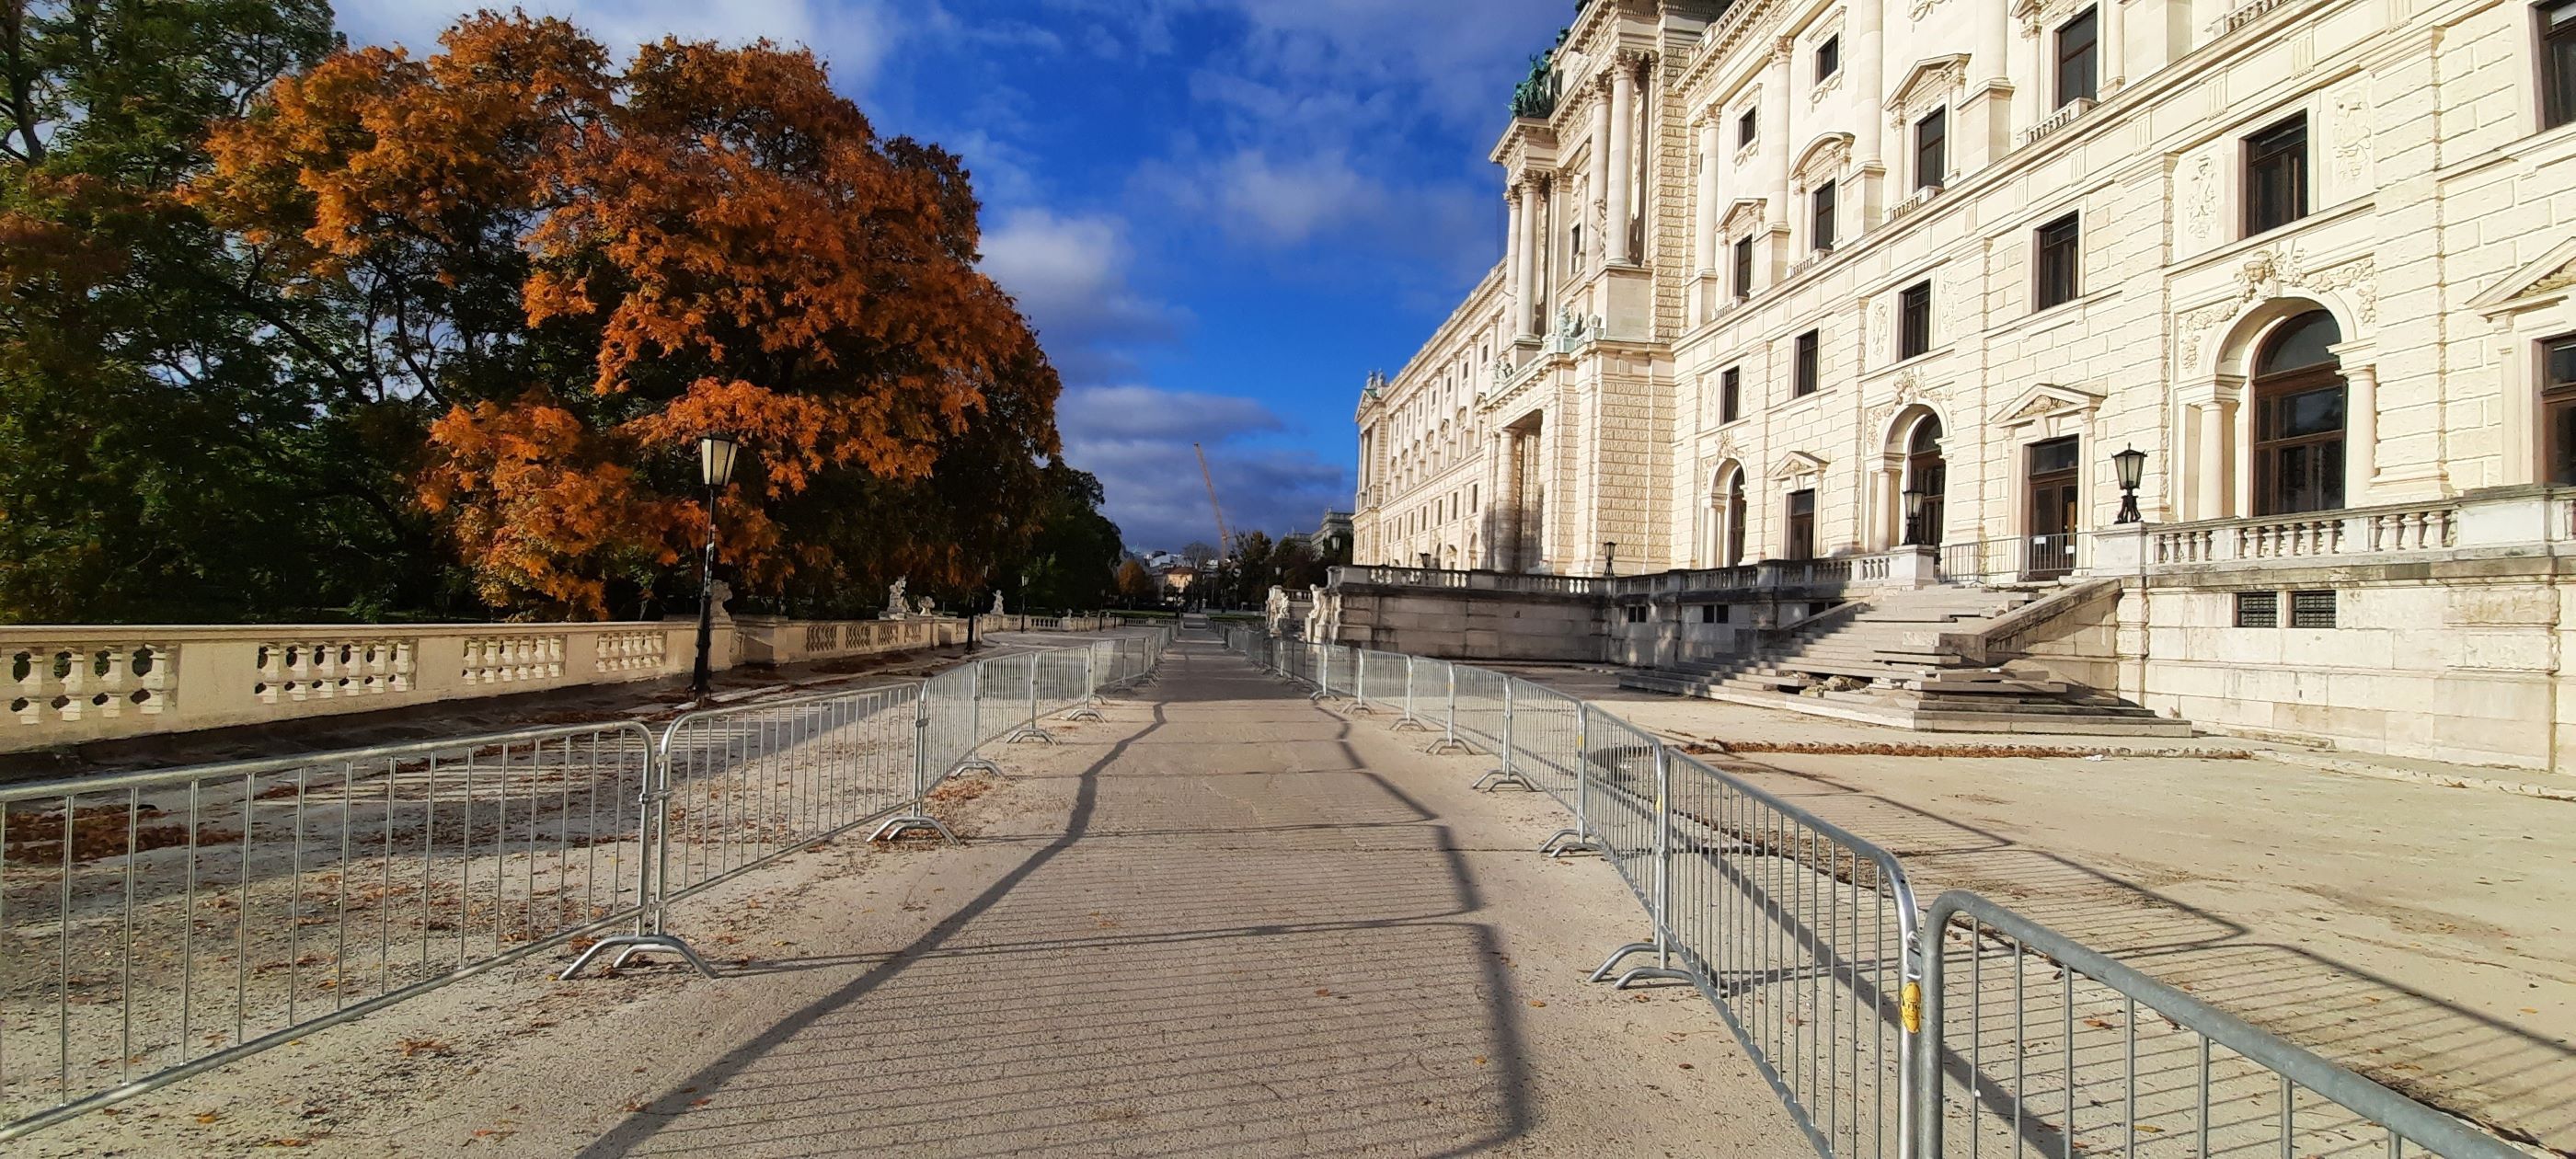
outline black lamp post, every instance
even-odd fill
[[[696,655],[690,691],[693,697],[705,697],[711,690],[710,658],[714,604],[713,593],[713,570],[716,554],[716,513],[718,493],[729,484],[734,472],[739,446],[737,441],[726,435],[710,434],[702,437],[699,444],[702,479],[707,491],[708,530],[702,559],[701,610],[696,643]]]
[[[1615,565],[1616,541],[1606,541],[1603,543],[1605,576],[1615,576]]]
[[[1910,546],[1923,544],[1923,517],[1929,496],[1920,479],[1911,482],[1903,493],[1906,512],[1906,529],[1903,544]]]
[[[2129,524],[2142,522],[2142,515],[2138,505],[2136,492],[2142,481],[2144,465],[2148,457],[2147,453],[2131,447],[2112,456],[2119,484],[2123,492],[2121,507],[2115,519],[2115,524]]]

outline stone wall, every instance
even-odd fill
[[[1373,585],[1346,585],[1323,594],[1319,618],[1337,625],[1334,643],[1446,659],[1598,662],[1604,659],[1606,609],[1595,596],[1411,588]]]

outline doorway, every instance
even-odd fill
[[[2077,522],[2080,516],[2080,438],[2070,436],[2032,444],[2027,449],[2026,478],[2025,549],[2022,573],[2025,579],[2055,579],[2074,570]]]

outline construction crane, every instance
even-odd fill
[[[1218,551],[1218,562],[1231,556],[1233,547],[1225,525],[1217,494],[1202,445],[1194,442],[1193,447],[1197,454],[1219,534]]]

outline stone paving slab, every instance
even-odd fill
[[[1602,862],[1549,862],[1531,851],[1562,820],[1542,798],[1468,792],[1485,759],[1420,756],[1421,736],[1333,715],[1205,642],[1176,650],[1161,681],[1110,705],[1106,723],[1060,727],[1065,744],[1002,749],[1007,778],[936,806],[969,837],[967,848],[872,850],[841,841],[679,906],[673,925],[730,966],[715,982],[661,968],[563,985],[532,969],[496,972],[41,1136],[31,1155],[230,1154],[284,1138],[317,1155],[807,1156],[812,1155],[1652,1155],[1796,1157],[1814,1154],[1707,1003],[1687,987],[1623,993],[1582,980],[1603,953],[1641,930],[1644,915]]]

